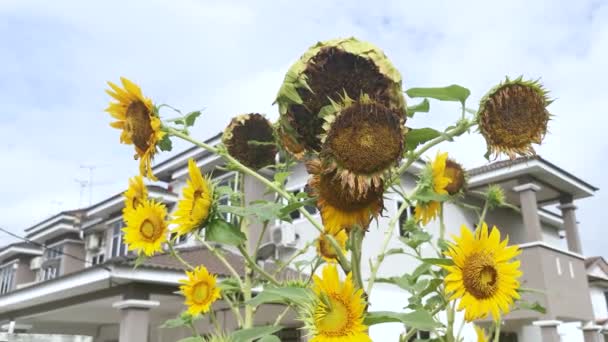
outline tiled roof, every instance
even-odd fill
[[[489,164],[474,168],[468,170],[468,173],[472,176],[488,172],[494,170],[502,168],[509,167],[530,161],[531,160],[541,160],[540,156],[533,156],[529,157],[522,157],[512,160],[506,160],[494,162]]]
[[[0,247],[0,252],[1,252],[8,249],[12,247],[23,248],[35,249],[39,249],[40,247],[34,244],[27,242],[16,242],[18,243],[14,243],[4,246]]]

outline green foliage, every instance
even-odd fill
[[[248,305],[256,306],[269,303],[301,305],[310,301],[313,297],[313,293],[309,288],[295,287],[276,287],[270,286],[265,288],[262,292],[258,293],[254,298],[247,302]]]
[[[135,269],[142,265],[148,258],[145,254],[142,254],[138,255],[134,262],[134,267]]]
[[[415,113],[420,112],[429,112],[430,108],[430,102],[425,98],[422,102],[413,106],[411,106],[407,107],[407,113],[408,117],[413,117]]]
[[[265,336],[259,340],[257,341],[260,342],[281,342],[281,340],[275,335],[269,335]]]
[[[523,301],[518,301],[517,304],[517,309],[522,310],[529,310],[544,314],[546,313],[546,308],[543,306],[537,301],[533,302]]]
[[[453,266],[454,264],[453,260],[452,259],[444,258],[421,258],[420,260],[425,263],[426,263],[437,266]]]
[[[160,327],[161,328],[175,328],[187,326],[191,325],[193,321],[194,321],[201,318],[203,316],[197,315],[199,316],[193,316],[186,312],[184,312],[177,317],[173,319],[169,319],[164,322]]]
[[[165,134],[162,139],[158,142],[158,146],[161,151],[167,152],[172,150],[172,142],[169,134]]]
[[[438,131],[432,128],[421,128],[419,129],[412,129],[407,132],[406,137],[406,150],[410,151],[414,151],[419,145],[423,144],[428,141],[438,137],[442,134]]]
[[[470,90],[461,86],[457,85],[451,85],[446,87],[418,88],[411,88],[406,90],[406,94],[410,97],[414,98],[423,97],[436,99],[442,101],[456,101],[462,103],[463,105],[470,94]]]
[[[401,313],[386,311],[370,312],[366,315],[364,323],[371,326],[377,324],[393,322],[398,322],[402,323],[410,328],[421,330],[431,330],[437,328],[442,327],[442,324],[436,321],[430,313],[425,310],[418,310],[408,313]]]
[[[267,326],[255,327],[247,329],[243,329],[233,332],[230,336],[231,340],[235,342],[250,342],[264,337],[272,334],[284,328],[279,325],[276,326]]]
[[[238,246],[246,240],[246,236],[242,233],[238,227],[222,219],[217,218],[210,221],[207,226],[205,230],[205,240],[208,241],[216,242],[234,246]]]

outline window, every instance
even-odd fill
[[[60,246],[48,247],[45,250],[45,256],[46,260],[51,260],[60,258],[63,252],[63,246],[59,245]]]
[[[111,247],[111,258],[122,256],[127,256],[127,246],[123,242],[124,232],[121,231],[124,225],[122,220],[118,220],[110,224],[110,229],[112,234]]]
[[[15,267],[16,264],[10,264],[0,268],[0,294],[6,293],[10,291],[14,288],[14,282],[16,270]]]
[[[405,230],[405,225],[407,221],[409,216],[414,216],[414,207],[410,207],[405,210],[400,214],[399,219],[399,228],[400,236],[404,237],[408,237],[410,233]],[[403,205],[403,202],[399,201],[396,202],[397,213],[399,208]]]
[[[218,177],[219,182],[218,182],[217,186],[225,186],[230,187],[234,192],[238,191],[238,178],[236,173],[228,173],[228,174]],[[231,205],[231,200],[228,195],[224,195],[218,199],[218,204],[226,206]],[[232,214],[228,213],[222,213],[221,215],[226,221],[231,222],[237,219]]]
[[[59,270],[58,266],[54,265],[52,266],[48,266],[40,270],[37,279],[39,281],[43,281],[52,279],[58,276],[59,274]]]
[[[317,214],[318,210],[316,206],[312,205],[306,205],[305,207],[306,211],[312,215],[313,215]],[[295,210],[290,213],[291,220],[296,220],[302,218],[302,214],[299,210]],[[295,196],[302,192],[306,192],[305,191],[303,187],[302,188],[298,188],[290,191],[291,194]]]
[[[105,258],[103,253],[99,253],[101,254],[94,255],[91,259],[91,265],[96,265],[100,264],[104,262],[104,258]]]

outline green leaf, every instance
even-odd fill
[[[439,278],[434,278],[429,281],[429,282],[426,288],[421,291],[417,294],[421,297],[423,297],[431,293],[439,288],[439,287],[443,282],[443,280]]]
[[[232,333],[230,336],[235,342],[250,342],[252,341],[274,333],[282,329],[283,327],[279,325],[275,326],[265,326],[239,330]]]
[[[287,178],[290,176],[291,172],[276,172],[274,175],[274,182],[282,186]]]
[[[281,340],[275,335],[268,335],[257,341],[260,342],[281,342]]]
[[[403,254],[406,252],[401,248],[391,248],[393,249],[389,249],[386,253],[385,251],[385,256],[387,256],[397,254]]]
[[[425,310],[418,310],[408,313],[399,313],[386,311],[370,312],[365,317],[364,323],[368,325],[372,325],[390,322],[400,322],[410,328],[421,330],[431,330],[442,326],[441,324],[434,320],[431,314]]]
[[[395,285],[411,293],[415,292],[413,291],[409,276],[405,274],[399,277],[381,278],[379,278],[375,281],[378,283],[386,283]]]
[[[421,97],[433,98],[438,100],[445,101],[456,101],[464,104],[466,100],[470,94],[470,90],[461,86],[457,85],[452,85],[445,87],[419,88],[411,88],[406,90],[406,94],[410,97],[414,98]]]
[[[415,231],[410,233],[408,237],[400,237],[400,240],[410,247],[410,248],[414,249],[418,248],[422,244],[430,241],[432,237],[430,234],[425,231]]]
[[[169,319],[164,322],[160,327],[161,328],[175,328],[184,326],[189,325],[192,321],[191,317],[183,315],[181,316],[173,319]]]
[[[259,293],[252,299],[246,303],[253,306],[269,303],[276,303],[287,304],[292,303],[298,305],[309,301],[312,297],[312,293],[310,289],[298,287],[266,287],[263,291]]]
[[[312,198],[309,198],[303,201],[294,202],[290,203],[282,208],[280,210],[281,217],[283,217],[287,218],[290,213],[302,207],[307,206],[313,206],[316,204],[316,200]]]
[[[186,127],[190,127],[193,126],[196,120],[202,113],[201,111],[194,111],[189,113],[184,116],[184,122]]]
[[[448,200],[451,197],[448,195],[443,195],[435,193],[432,188],[426,187],[421,187],[421,189],[420,189],[413,194],[412,198],[417,201],[421,201],[427,203],[427,202],[436,201],[440,201],[440,202]]]
[[[406,134],[406,149],[409,151],[413,151],[420,145],[441,135],[440,131],[430,128],[421,128],[419,129],[413,129],[409,130]]]
[[[430,108],[430,102],[425,98],[422,102],[418,104],[413,106],[407,107],[407,116],[409,117],[413,117],[415,112],[429,112]]]
[[[246,240],[246,236],[241,232],[239,228],[232,224],[222,219],[216,219],[209,222],[205,230],[205,241],[211,241],[221,243],[234,246],[238,246],[239,245]]]
[[[199,336],[192,336],[194,337],[189,337],[182,339],[181,339],[176,342],[205,342],[204,338]]]
[[[532,302],[525,301],[521,301],[517,303],[517,307],[520,309],[525,310],[530,310],[538,312],[542,314],[546,314],[546,308],[542,306],[539,302],[536,301],[532,303]]]
[[[165,134],[158,144],[160,150],[163,151],[171,151],[172,149],[172,141],[170,140],[170,136],[169,134]]]
[[[412,273],[410,277],[415,281],[422,275],[425,275],[430,273],[431,265],[426,263],[423,263],[417,267]]]
[[[447,240],[439,238],[437,242],[438,247],[439,247],[442,252],[448,251],[450,247],[450,243]]]
[[[425,263],[438,266],[452,266],[455,264],[454,263],[452,259],[442,258],[421,258],[420,260]]]
[[[135,269],[142,265],[148,258],[145,254],[142,254],[138,255],[134,263],[134,267]]]

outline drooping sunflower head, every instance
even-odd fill
[[[510,311],[510,307],[519,296],[517,291],[520,285],[518,279],[523,274],[520,270],[520,262],[512,260],[521,252],[517,246],[508,246],[508,238],[502,241],[500,239],[500,232],[495,226],[489,234],[487,225],[483,223],[474,234],[464,224],[461,228],[461,236],[457,237],[446,253],[455,263],[451,266],[443,266],[449,272],[444,281],[447,293],[451,294],[450,300],[460,299],[458,311],[465,310],[465,320],[470,321],[484,318],[491,314],[495,320],[499,318],[501,314],[506,314]]]
[[[122,130],[120,139],[121,143],[130,144],[134,144],[136,153],[135,158],[140,160],[140,173],[152,180],[157,180],[153,174],[151,164],[155,154],[157,153],[157,145],[163,137],[165,133],[161,131],[161,121],[151,100],[143,96],[142,92],[139,86],[122,76],[121,80],[123,88],[120,87],[111,82],[107,82],[111,89],[105,91],[116,101],[110,103],[109,107],[105,110],[113,117],[119,121],[111,122],[111,126]]]
[[[489,336],[486,335],[486,331],[482,328],[477,325],[474,325],[474,327],[477,337],[477,342],[489,342]]]
[[[441,202],[431,200],[427,202],[418,201],[416,205],[414,213],[416,222],[420,222],[424,225],[426,225],[430,222],[436,219],[439,214],[441,210]]]
[[[298,160],[303,160],[305,155],[305,151],[304,146],[294,139],[293,135],[287,134],[284,127],[278,124],[276,128],[277,136],[283,148],[292,155]]]
[[[525,81],[520,77],[514,80],[508,79],[492,89],[482,98],[478,113],[479,128],[488,145],[488,155],[498,155],[503,152],[512,159],[518,155],[525,156],[535,154],[532,143],[539,144],[541,143],[547,131],[547,125],[551,116],[546,107],[552,102],[548,97],[548,93],[538,81]]]
[[[214,195],[213,186],[209,180],[204,177],[193,159],[189,159],[188,163],[189,177],[186,185],[183,190],[183,198],[178,202],[177,209],[173,215],[171,223],[177,225],[174,229],[178,236],[185,235],[192,231],[203,227],[210,217],[213,207],[213,197]]]
[[[461,165],[452,159],[448,158],[446,161],[444,173],[445,176],[450,179],[450,180],[445,189],[449,195],[454,195],[462,192],[466,189],[467,177],[466,171],[464,169]]]
[[[387,107],[365,95],[362,95],[356,102],[347,97],[339,104],[333,103],[334,112],[324,117],[326,121],[322,141],[321,157],[330,171],[336,170],[345,185],[351,185],[355,183],[366,186],[379,186],[384,174],[401,159],[404,145],[404,129],[398,112]]]
[[[346,243],[348,239],[348,236],[345,230],[334,230],[332,231],[325,231],[324,233],[320,234],[318,239],[316,242],[317,254],[323,258],[327,262],[332,263],[336,261],[338,255],[335,248],[334,248],[329,239],[328,236],[332,236],[338,244],[343,254],[347,254],[346,247]]]
[[[183,285],[180,286],[180,290],[185,297],[185,304],[188,308],[187,312],[194,316],[199,314],[206,313],[214,302],[222,295],[220,289],[216,284],[216,277],[210,274],[204,266],[197,266],[194,270],[186,272],[188,279],[179,280]]]
[[[275,141],[273,125],[261,114],[253,113],[251,114],[246,114],[235,117],[227,127],[224,132],[222,139],[230,154],[231,155],[245,165],[256,170],[265,166],[275,163],[275,158],[277,151]]]
[[[392,110],[398,112],[405,123],[406,105],[401,89],[401,75],[380,49],[369,43],[360,41],[354,38],[347,38],[320,42],[313,46],[288,70],[275,102],[279,104],[280,123],[295,141],[300,142],[307,151],[319,151],[321,147],[319,136],[322,132],[323,120],[319,114],[323,107],[331,104],[330,99],[336,100],[343,94],[355,98],[363,93]]]
[[[126,213],[127,211],[134,210],[148,199],[148,191],[146,186],[143,181],[143,177],[139,175],[129,179],[129,186],[124,195],[125,199],[123,213]]]
[[[331,231],[339,231],[343,229],[349,232],[353,227],[358,226],[366,230],[372,219],[378,216],[383,209],[383,184],[377,187],[372,187],[364,191],[359,191],[350,189],[343,187],[335,171],[331,172],[326,172],[321,169],[319,160],[309,161],[307,166],[311,176],[308,182],[308,186],[311,196],[317,198],[317,206],[321,213],[321,217],[326,230]],[[355,189],[358,189],[358,184],[354,183]]]
[[[362,289],[355,289],[350,273],[345,280],[341,282],[335,264],[327,264],[322,271],[322,278],[314,275],[314,288],[315,298],[312,305],[306,313],[305,323],[312,336],[311,342],[338,342],[342,341],[365,342],[372,342],[367,333],[367,326],[363,323],[365,304]]]
[[[133,210],[127,211],[124,216],[126,226],[123,230],[125,234],[124,238],[129,250],[136,250],[140,255],[144,254],[151,257],[154,253],[162,251],[162,245],[167,239],[167,224],[165,220],[167,213],[166,208],[162,203],[158,203],[152,200],[147,200]]]

